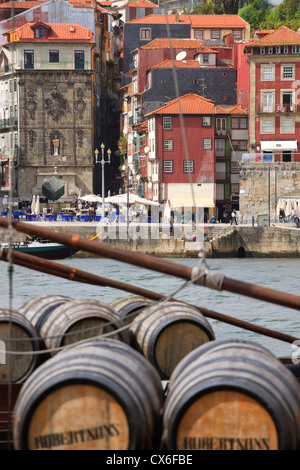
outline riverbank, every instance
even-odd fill
[[[99,235],[98,239],[111,245],[161,257],[197,257],[201,246],[202,237],[197,241],[192,242],[183,240],[181,236],[184,227],[180,225],[176,226],[173,235],[170,234],[169,226],[162,224],[129,224],[128,229],[126,224],[116,224],[105,226],[95,222],[40,222],[36,224],[54,230],[66,232],[85,238],[91,238]],[[201,227],[205,233],[205,248],[207,257],[264,257],[277,258],[300,257],[300,229],[296,228],[294,224],[273,224],[269,226],[236,225],[224,224],[205,224]],[[24,240],[27,236],[20,232],[15,232],[14,240]],[[0,227],[0,240],[4,241],[8,231]],[[75,257],[93,256],[87,253],[78,252]],[[35,224],[34,222],[25,222],[29,224]],[[202,235],[202,231],[198,232]]]

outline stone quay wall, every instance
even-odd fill
[[[294,224],[279,224],[272,226],[249,226],[244,225],[232,226],[228,224],[220,224],[212,225],[206,224],[204,228],[207,235],[205,245],[206,257],[300,257],[300,229],[295,228]],[[160,257],[197,257],[201,245],[197,242],[187,242],[178,237],[171,236],[167,233],[166,226],[164,231],[153,231],[153,227],[148,226],[142,239],[137,229],[133,231],[134,237],[130,236],[124,239],[124,231],[119,233],[123,238],[119,238],[118,231],[123,229],[117,225],[115,238],[105,237],[104,242],[114,246]],[[63,223],[39,222],[37,225],[60,231],[66,232],[86,238],[90,238],[100,233],[98,224],[92,223]],[[26,234],[14,231],[14,240],[22,240],[26,239]],[[7,230],[0,227],[0,240],[4,241],[7,236]],[[94,256],[80,251],[76,256]],[[154,234],[157,238],[150,236]]]
[[[275,215],[275,200],[278,202],[280,198],[294,193],[298,190],[300,196],[300,162],[286,162],[284,163],[245,163],[240,165],[240,181],[239,210],[240,214],[245,217],[255,217],[255,221],[258,215],[268,214],[269,206],[269,198],[270,200],[270,214],[272,219]],[[270,186],[269,183],[269,168],[270,170]]]

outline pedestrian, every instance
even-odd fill
[[[285,213],[283,208],[281,208],[279,212],[279,221],[282,222],[280,223],[285,222]]]
[[[237,216],[236,211],[234,208],[231,214],[231,225],[233,224],[238,225],[237,222]]]

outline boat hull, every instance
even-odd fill
[[[76,251],[63,245],[59,246],[48,246],[47,245],[40,247],[32,247],[28,246],[20,247],[14,247],[13,250],[20,253],[23,253],[39,257],[44,259],[53,260],[64,259],[69,257],[73,255]]]

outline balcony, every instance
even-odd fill
[[[256,105],[256,112],[259,114],[263,113],[270,114],[276,113],[277,114],[300,113],[300,104],[276,104],[275,106],[271,105],[264,105],[260,103]]]
[[[0,119],[0,129],[8,128],[12,126],[17,126],[18,124],[18,122],[17,118],[13,117],[9,118],[3,119]]]

